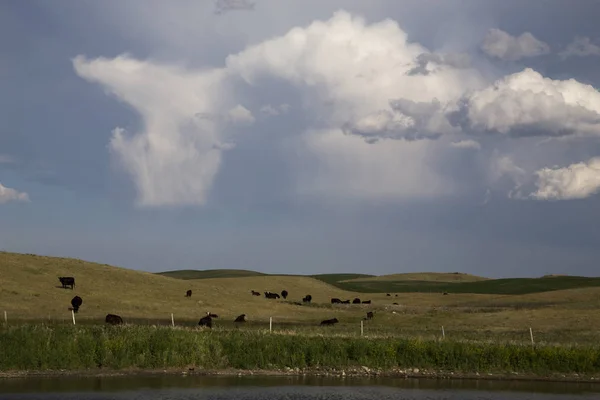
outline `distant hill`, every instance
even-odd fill
[[[589,287],[600,287],[600,278],[563,275],[548,275],[538,278],[517,278],[493,279],[462,273],[405,273],[378,276],[374,275],[349,273],[304,275],[267,274],[254,271],[242,270],[224,269],[199,271],[193,270],[185,270],[162,272],[157,274],[174,278],[188,280],[218,278],[240,278],[257,276],[282,277],[306,277],[313,278],[342,290],[360,293],[438,293],[442,292],[455,293],[518,295],[551,291]]]
[[[267,274],[255,271],[239,269],[212,269],[208,270],[178,270],[162,272],[156,274],[177,279],[189,280],[198,279],[227,278],[234,278],[258,276],[266,276]]]
[[[442,282],[474,282],[488,280],[489,278],[463,273],[442,273],[427,272],[423,273],[407,273],[393,274],[378,276],[370,276],[353,278],[339,281],[343,282],[356,282],[379,281],[419,281]]]
[[[600,278],[596,277],[562,276],[551,276],[553,277],[531,278],[488,279],[477,281],[449,282],[425,280],[421,281],[401,279],[397,280],[386,279],[378,280],[362,279],[333,282],[329,283],[343,290],[367,293],[437,293],[441,292],[456,293],[493,294],[517,295],[588,287],[600,287]]]

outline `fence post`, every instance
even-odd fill
[[[172,326],[174,327],[175,326],[174,323],[174,317],[172,312],[171,314]]]
[[[445,333],[443,325],[442,327],[442,334],[444,340],[445,338]]]
[[[272,317],[270,317],[269,324],[269,329],[271,333],[272,330]]]
[[[71,310],[72,314],[72,320],[74,325],[76,324],[74,312],[74,310]]]
[[[534,346],[534,340],[531,326],[529,329],[530,330],[530,334],[531,342],[532,346]]]
[[[363,320],[361,320],[361,336],[365,335],[364,334]]]

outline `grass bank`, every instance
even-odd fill
[[[195,367],[201,369],[223,369],[260,370],[294,368],[304,369],[329,368],[342,369],[358,367],[386,370],[398,368],[416,368],[459,373],[522,373],[539,375],[564,374],[600,374],[600,346],[544,346],[540,347],[495,343],[488,344],[450,341],[426,341],[417,339],[383,338],[372,339],[353,337],[292,335],[253,331],[200,331],[191,329],[145,326],[72,326],[23,325],[0,330],[0,371],[24,371],[107,369],[161,369]]]

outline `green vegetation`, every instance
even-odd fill
[[[499,373],[520,372],[540,374],[563,373],[591,374],[600,372],[600,346],[580,346],[562,347],[550,346],[534,347],[503,343],[488,344],[451,341],[425,341],[417,339],[382,338],[373,339],[356,337],[294,335],[252,331],[203,331],[178,328],[143,326],[70,326],[24,325],[0,330],[0,370],[67,370],[103,368],[117,369],[130,368],[148,368],[195,367],[210,369],[236,368],[241,369],[305,368],[324,367],[340,369],[357,366],[386,369],[395,368],[419,368],[463,372],[495,372]]]
[[[227,278],[258,276],[268,275],[266,274],[254,271],[239,269],[211,269],[209,270],[176,270],[157,273],[159,275],[177,279],[189,280],[198,279]]]
[[[537,278],[514,278],[459,282],[424,281],[412,280],[361,280],[331,281],[327,282],[342,290],[366,293],[439,293],[443,292],[454,293],[493,294],[517,295],[589,287],[600,287],[600,277],[560,276]]]

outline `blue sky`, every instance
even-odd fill
[[[600,14],[598,2],[579,1],[576,8],[567,2],[475,1],[292,1],[266,0],[172,1],[36,1],[0,3],[0,250],[75,257],[142,270],[241,268],[283,273],[362,272],[377,274],[422,271],[460,271],[493,277],[536,276],[553,273],[597,275],[599,244],[600,138],[600,29],[594,16]]]

